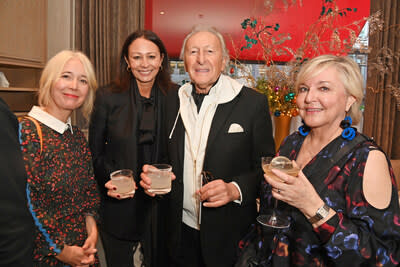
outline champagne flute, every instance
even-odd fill
[[[283,156],[279,156],[274,158],[270,157],[261,157],[261,165],[264,172],[270,177],[278,181],[283,181],[270,170],[274,169],[278,169],[292,176],[297,176],[299,171],[298,167],[294,167],[291,161],[287,158]],[[271,216],[265,214],[257,216],[257,221],[261,224],[265,226],[280,229],[288,228],[290,225],[290,221],[286,218],[281,215],[278,215],[277,212],[278,200],[274,198],[274,205]]]

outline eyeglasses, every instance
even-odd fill
[[[203,171],[201,172],[202,178],[202,186],[203,186],[209,182],[213,181],[214,179],[214,177],[211,172],[207,171]]]

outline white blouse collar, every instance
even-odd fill
[[[61,134],[62,134],[68,129],[70,129],[71,133],[73,133],[71,122],[71,118],[69,117],[66,124],[48,113],[38,106],[33,106],[31,110],[28,114],[28,115],[44,124],[50,128]]]

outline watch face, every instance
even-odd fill
[[[330,207],[325,203],[323,206],[318,209],[316,213],[313,217],[309,219],[310,223],[314,224],[315,223],[326,217],[329,213]]]
[[[329,206],[326,205],[328,204],[324,204],[324,206],[319,209],[318,208],[317,214],[320,218],[318,219],[322,219],[325,218],[329,213],[329,208],[330,210]]]

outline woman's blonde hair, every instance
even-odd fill
[[[362,115],[360,108],[364,95],[364,84],[360,69],[356,62],[349,57],[330,55],[322,55],[312,59],[304,64],[297,75],[295,86],[296,90],[298,90],[300,85],[304,83],[307,80],[316,76],[328,68],[333,67],[335,68],[339,75],[340,80],[344,87],[348,95],[352,96],[357,100],[352,105],[347,113],[347,115],[352,117],[353,124],[358,124]]]
[[[85,118],[88,119],[93,108],[93,104],[95,96],[95,92],[98,86],[93,66],[90,60],[83,53],[79,51],[63,50],[51,58],[47,63],[41,75],[39,84],[38,101],[39,106],[45,107],[49,105],[51,97],[51,90],[55,83],[60,77],[65,65],[69,60],[74,59],[78,59],[82,64],[86,73],[87,78],[88,82],[89,90],[88,94],[83,103],[81,107],[82,113]]]

